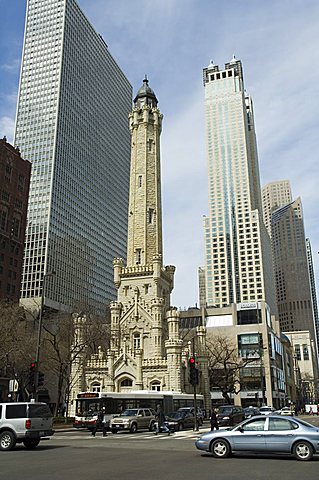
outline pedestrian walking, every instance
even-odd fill
[[[219,430],[218,422],[216,412],[214,408],[212,408],[210,419],[211,431],[214,431],[214,429]]]
[[[92,431],[92,435],[94,438],[96,434],[98,430],[98,429],[102,429],[102,433],[103,437],[106,437],[107,435],[107,418],[106,414],[105,407],[102,407],[102,408],[98,413],[96,422],[94,427]]]
[[[157,423],[156,429],[154,433],[157,434],[162,431],[168,433],[169,436],[170,434],[170,430],[166,424],[165,423],[166,419],[164,414],[162,410],[162,408],[158,403],[157,408],[157,409],[155,417],[156,417]]]

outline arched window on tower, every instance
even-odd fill
[[[135,253],[136,257],[136,264],[141,264],[141,249],[136,249]]]

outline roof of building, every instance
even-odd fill
[[[158,101],[154,92],[149,86],[148,83],[149,83],[146,74],[145,77],[143,81],[143,84],[138,91],[134,101],[135,106],[142,106],[145,104],[156,108]]]

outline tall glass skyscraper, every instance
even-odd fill
[[[43,275],[51,271],[55,271],[55,276],[46,279],[45,304],[58,309],[98,309],[116,296],[113,280],[112,260],[116,257],[126,257],[126,248],[130,153],[130,138],[128,118],[132,103],[132,87],[111,55],[103,38],[96,32],[74,0],[28,0],[16,122],[15,145],[19,146],[22,156],[32,162],[32,168],[22,290],[23,303],[42,297]]]
[[[203,72],[205,96],[205,115],[209,189],[209,215],[204,219],[206,255],[205,269],[206,273],[206,305],[225,307],[234,303],[244,303],[264,301],[269,305],[271,312],[276,312],[276,304],[272,266],[270,240],[262,219],[261,194],[252,98],[245,92],[242,65],[240,61],[233,58],[222,71],[212,62]]]

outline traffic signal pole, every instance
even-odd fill
[[[199,431],[198,417],[197,412],[197,405],[196,388],[196,384],[193,386],[194,390],[194,410],[195,420],[194,431]]]

